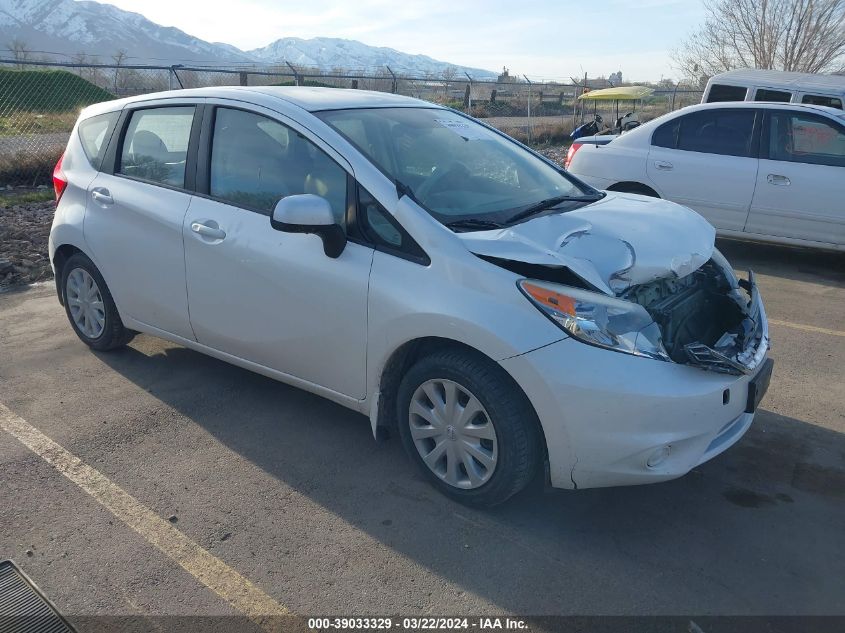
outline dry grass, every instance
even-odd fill
[[[35,186],[40,185],[51,185],[53,168],[64,150],[60,147],[33,152],[27,151],[9,155],[0,156],[0,186],[17,185]]]

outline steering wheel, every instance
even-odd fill
[[[417,188],[416,193],[421,198],[425,198],[432,192],[437,190],[436,187],[441,184],[446,178],[451,177],[462,178],[469,177],[470,173],[468,167],[464,164],[458,161],[454,161],[444,168],[436,168],[434,172]]]

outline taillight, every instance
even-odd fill
[[[62,154],[55,165],[52,176],[53,185],[57,203],[59,201],[68,184],[68,181],[62,169],[62,164],[64,155]]]
[[[583,143],[574,142],[568,149],[566,157],[564,161],[564,168],[568,170],[573,159],[577,151],[582,147]]]

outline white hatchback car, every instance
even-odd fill
[[[58,203],[49,243],[59,297],[79,338],[97,351],[124,346],[136,332],[146,332],[324,396],[369,416],[376,438],[397,431],[410,455],[436,487],[460,500],[484,505],[502,502],[543,472],[554,487],[570,488],[653,482],[676,478],[734,444],[748,428],[771,376],[766,316],[752,275],[740,282],[714,246],[714,229],[696,213],[672,203],[632,195],[599,193],[506,136],[454,111],[409,98],[354,90],[267,87],[184,90],[104,103],[84,109],[53,176]]]
[[[736,102],[690,106],[647,123],[603,145],[578,140],[571,146],[565,166],[572,173],[598,189],[638,193],[672,200],[696,210],[715,226],[719,235],[836,250],[845,249],[845,112],[822,106],[779,103]]]

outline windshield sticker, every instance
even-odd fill
[[[487,137],[484,128],[478,125],[473,125],[468,122],[460,120],[439,119],[435,119],[436,123],[452,131],[466,140],[481,140]]]

